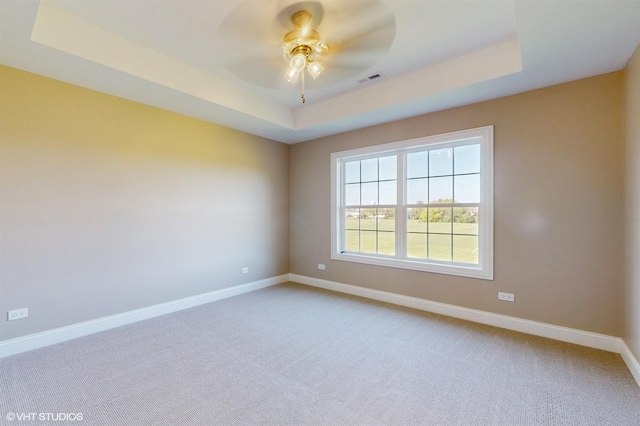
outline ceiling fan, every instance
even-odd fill
[[[226,16],[219,30],[221,36],[235,46],[242,46],[235,58],[227,67],[234,76],[259,87],[274,89],[285,89],[289,84],[302,80],[301,100],[305,103],[305,72],[313,78],[308,81],[309,92],[351,79],[355,81],[357,76],[375,64],[390,47],[395,37],[395,17],[381,0],[336,0],[292,2],[279,2],[277,6],[272,2],[244,0]]]
[[[305,71],[306,69],[314,80],[324,71],[324,68],[317,59],[324,54],[326,55],[329,51],[327,45],[322,41],[319,33],[311,27],[311,23],[312,17],[311,13],[305,10],[299,10],[292,15],[291,19],[294,29],[285,34],[283,42],[283,57],[289,61],[289,66],[286,76],[287,80],[291,83],[295,83],[301,78],[302,82],[301,101],[305,103],[304,85]]]

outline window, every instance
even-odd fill
[[[332,180],[332,259],[488,279],[493,279],[493,125],[480,128],[336,153],[331,154]]]

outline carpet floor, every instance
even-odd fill
[[[609,425],[640,426],[640,391],[620,355],[295,284],[287,283],[36,350],[0,360],[0,424],[151,425],[232,425],[255,424],[290,425]]]

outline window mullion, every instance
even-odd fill
[[[340,161],[339,166],[340,170],[339,171],[340,186],[339,187],[339,198],[340,208],[338,214],[337,222],[340,230],[339,234],[338,251],[344,253],[346,250],[346,183],[345,161]]]
[[[405,184],[405,176],[406,152],[401,151],[397,153],[397,189],[396,228],[396,257],[402,259],[406,258],[406,228],[407,212],[405,204],[406,195]]]

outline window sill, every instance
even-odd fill
[[[489,268],[484,268],[477,266],[460,263],[450,263],[442,264],[435,261],[423,262],[425,261],[415,261],[407,259],[398,259],[390,257],[378,256],[369,256],[361,254],[345,253],[333,253],[331,257],[332,260],[344,261],[371,265],[404,269],[458,276],[488,280],[493,280],[493,271]]]

